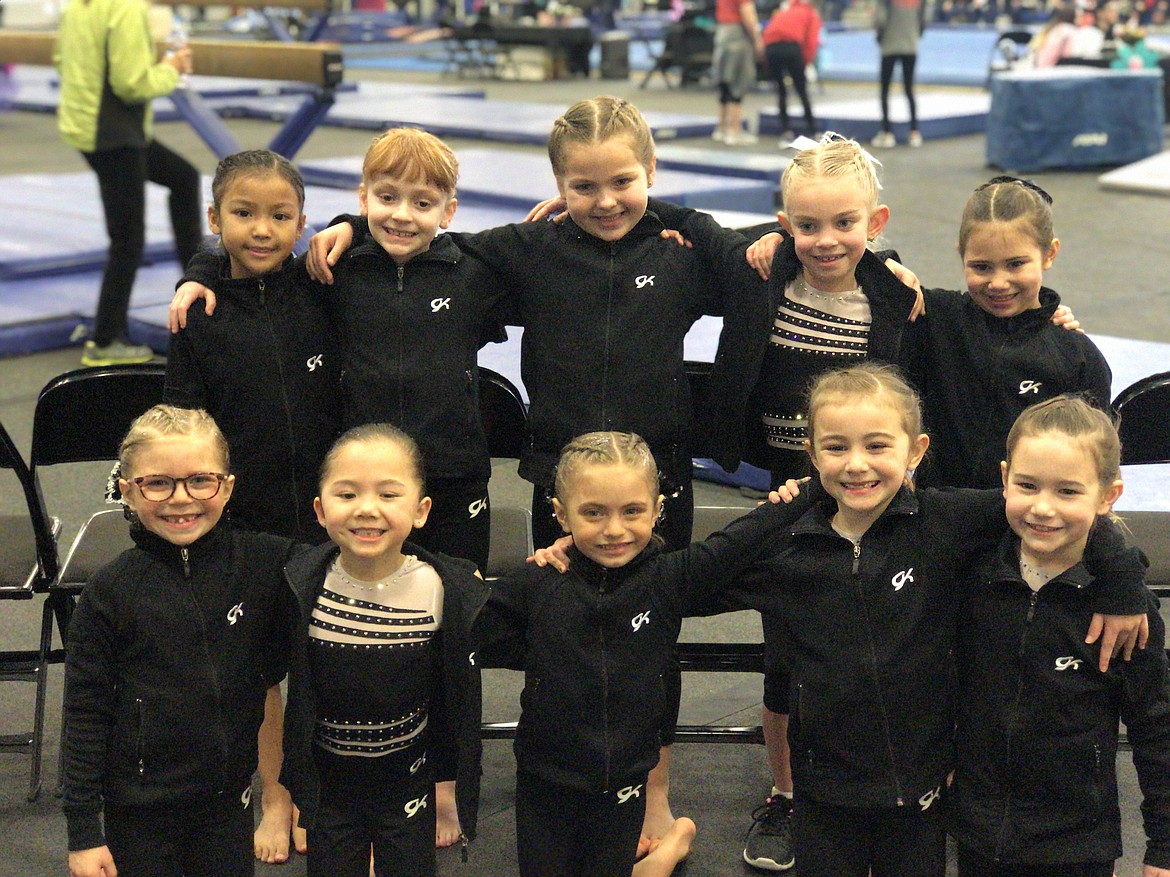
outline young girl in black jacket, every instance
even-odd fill
[[[662,717],[670,698],[667,679],[682,617],[719,611],[718,593],[754,559],[763,556],[785,520],[795,518],[794,508],[764,505],[703,542],[668,554],[652,531],[663,504],[656,465],[647,443],[630,433],[598,432],[577,437],[566,446],[557,465],[554,506],[560,524],[572,537],[568,572],[536,567],[496,582],[480,621],[479,664],[523,670],[526,675],[515,747],[517,763],[517,843],[521,877],[629,877],[634,866],[645,809],[647,776],[659,759]]]
[[[257,763],[257,738],[267,693],[285,674],[291,603],[282,572],[293,545],[287,539],[230,529],[218,523],[234,486],[225,439],[207,413],[158,405],[136,419],[121,446],[118,487],[134,522],[131,531],[136,545],[87,581],[71,623],[65,674],[64,806],[69,836],[69,866],[72,877],[96,877],[116,871],[124,877],[155,874],[252,875],[251,779]]]
[[[1163,623],[1152,596],[1149,609],[1150,639],[1145,649],[1102,670],[1083,637],[1100,584],[1083,564],[1086,544],[1121,493],[1120,442],[1109,417],[1076,397],[1059,396],[1026,409],[1011,428],[1001,470],[1010,532],[974,566],[964,585],[957,648],[958,679],[957,768],[948,803],[951,830],[957,839],[959,877],[1109,877],[1122,850],[1116,768],[1119,718],[1125,725],[1144,799],[1141,807],[1146,829],[1145,877],[1170,876],[1170,707]]]

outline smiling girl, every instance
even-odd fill
[[[995,487],[1001,482],[999,465],[1006,437],[1016,417],[1029,405],[1066,392],[1083,392],[1101,409],[1109,406],[1111,374],[1104,357],[1087,336],[1055,326],[1051,318],[1062,301],[1055,291],[1043,285],[1043,273],[1052,267],[1061,247],[1054,233],[1051,196],[1033,182],[1002,175],[977,188],[966,203],[959,233],[959,248],[967,284],[966,294],[940,289],[925,290],[926,318],[916,323],[911,335],[920,349],[910,372],[921,392],[932,445],[918,483],[937,486]]]

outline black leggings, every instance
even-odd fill
[[[805,65],[801,48],[797,42],[783,41],[765,45],[765,54],[768,70],[778,89],[778,107],[782,132],[789,130],[789,119],[787,107],[786,76],[791,79],[793,87],[802,104],[806,126],[810,135],[815,131],[815,124],[806,82]]]
[[[906,55],[883,55],[881,59],[880,78],[880,96],[882,116],[882,130],[887,132],[891,131],[889,111],[889,94],[895,63],[901,62],[903,87],[909,106],[911,130],[918,130],[918,124],[914,91],[914,73],[916,62],[916,55],[908,54]]]
[[[199,172],[186,160],[154,139],[144,148],[124,147],[81,154],[97,175],[110,244],[96,314],[93,340],[101,347],[126,336],[127,314],[135,278],[145,247],[146,182],[153,182],[169,189],[169,213],[179,260],[183,269],[200,246],[203,226]]]
[[[1017,865],[997,863],[977,853],[969,847],[960,843],[957,848],[958,877],[1111,877],[1114,873],[1114,861],[1053,864],[1033,864]]]

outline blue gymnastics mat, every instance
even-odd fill
[[[230,112],[236,101],[250,98],[263,99],[286,98],[287,111],[279,117],[281,121],[301,106],[304,96],[315,92],[315,86],[302,82],[207,76],[192,76],[191,87],[221,112]],[[55,112],[58,104],[59,77],[54,69],[46,67],[17,65],[7,80],[0,74],[0,108],[39,112]],[[337,88],[338,97],[361,94],[362,99],[403,101],[420,94],[483,99],[486,93],[483,88],[472,84],[439,85],[395,83],[342,82]],[[154,99],[152,106],[157,121],[173,121],[181,118],[168,97]]]
[[[487,149],[464,149],[459,152],[460,165],[459,198],[468,202],[519,207],[526,211],[537,202],[556,194],[555,183],[547,157],[532,153],[516,153]],[[668,169],[662,169],[657,173],[653,190],[655,197],[698,209],[723,209],[767,213],[774,210],[774,183],[760,180]],[[361,158],[352,157],[306,162],[300,166],[305,177],[319,186],[334,181],[337,185],[353,188],[360,182]]]
[[[919,127],[925,139],[938,139],[985,132],[990,108],[990,96],[985,92],[935,91],[918,89],[916,93]],[[863,142],[867,141],[879,132],[881,119],[879,98],[876,89],[873,98],[818,103],[814,97],[813,112],[821,129],[836,132]],[[890,97],[891,128],[899,142],[905,142],[909,133],[909,108],[904,96],[895,84]],[[780,134],[779,114],[776,108],[768,108],[759,112],[759,131],[763,134]],[[790,121],[802,124],[798,101],[789,100]]]
[[[544,145],[553,122],[566,108],[560,105],[479,99],[422,92],[409,96],[371,93],[362,82],[358,93],[341,94],[321,124],[342,127],[377,130],[395,126],[419,127],[440,136]],[[713,116],[650,111],[644,114],[655,138],[659,140],[710,135],[714,128]],[[282,122],[300,107],[300,101],[291,97],[251,98],[213,102],[218,112]]]
[[[101,268],[105,262],[108,243],[96,177],[91,173],[9,175],[0,177],[0,280],[47,276]],[[146,260],[153,261],[172,257],[174,250],[164,187],[147,185]],[[306,212],[310,226],[320,227],[336,214],[359,209],[356,192],[310,186],[306,191]],[[204,204],[210,202],[211,177],[203,177]],[[52,235],[45,230],[68,229],[68,234]]]

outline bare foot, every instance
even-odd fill
[[[632,872],[632,877],[670,877],[679,863],[689,856],[697,830],[694,822],[686,817],[679,817],[661,838],[655,840],[648,854],[635,865]]]
[[[303,855],[308,853],[307,833],[306,829],[302,828],[299,823],[299,810],[294,803],[293,807],[292,838],[294,847],[298,853]]]
[[[262,819],[254,834],[254,854],[256,859],[270,864],[287,862],[289,854],[289,839],[293,816],[293,808],[291,796],[287,789],[279,783],[270,783],[263,790],[261,796]]]
[[[461,828],[457,812],[454,781],[436,782],[435,804],[436,808],[436,847],[441,848],[451,846],[459,840],[461,833]]]
[[[671,747],[661,747],[659,762],[649,774],[646,786],[647,802],[643,826],[637,852],[638,858],[647,855],[654,847],[655,842],[665,837],[675,824],[669,801]]]

